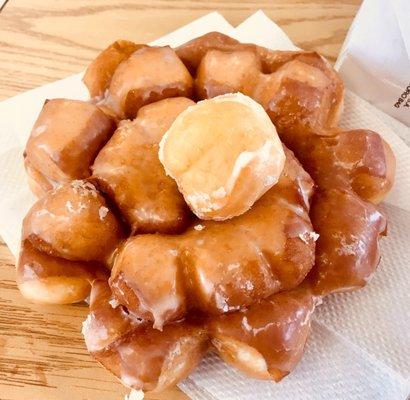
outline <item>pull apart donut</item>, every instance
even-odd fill
[[[48,192],[34,204],[25,218],[23,223],[21,251],[17,264],[17,282],[23,295],[32,301],[44,303],[72,303],[84,300],[89,295],[91,282],[98,277],[108,276],[110,258],[124,235],[122,226],[103,197],[90,182],[76,180]]]
[[[308,216],[309,199],[313,184],[291,152],[287,151],[286,163],[278,183],[274,186],[247,212],[238,217],[223,222],[203,221],[195,223],[183,235],[138,235],[127,240],[118,251],[110,279],[110,285],[119,302],[124,305],[136,316],[153,322],[154,326],[160,329],[165,324],[183,318],[191,307],[205,313],[218,314],[242,308],[281,290],[290,289],[301,283],[314,264],[315,235]]]
[[[395,170],[394,156],[389,146],[377,133],[365,130],[343,131],[336,127],[343,103],[343,84],[326,60],[315,53],[297,52],[278,52],[236,42],[220,34],[212,33],[183,45],[177,49],[177,53],[194,74],[197,91],[202,97],[212,97],[230,91],[241,91],[252,97],[263,106],[275,125],[282,141],[293,151],[304,167],[311,175],[317,187],[311,214],[312,223],[319,236],[316,257],[316,265],[311,273],[319,294],[356,289],[364,286],[378,265],[380,258],[378,248],[378,238],[386,233],[386,219],[374,206],[383,200],[392,187]],[[237,65],[233,74],[221,65]],[[334,231],[333,220],[339,229]],[[327,207],[327,202],[331,202],[332,206]]]
[[[125,386],[146,392],[159,392],[181,381],[193,371],[210,346],[226,361],[250,376],[262,379],[271,379],[278,381],[293,370],[301,358],[310,329],[310,319],[318,300],[306,286],[274,295],[243,310],[222,315],[208,320],[195,317],[165,325],[162,330],[153,329],[151,325],[129,313],[127,309],[117,302],[106,281],[97,279],[93,283],[91,294],[90,313],[83,325],[83,332],[87,347],[94,358],[119,378]]]
[[[17,282],[23,295],[34,302],[63,304],[81,301],[90,295],[90,311],[82,330],[90,354],[128,387],[145,392],[159,392],[181,381],[192,372],[208,350],[218,353],[221,358],[250,377],[278,381],[294,370],[303,354],[314,309],[328,293],[358,289],[366,284],[380,261],[379,238],[386,234],[386,217],[377,208],[394,183],[395,161],[389,145],[375,132],[363,129],[345,131],[337,127],[343,103],[343,83],[327,61],[315,52],[274,51],[251,44],[244,44],[219,33],[209,33],[177,48],[148,46],[120,40],[108,47],[91,64],[83,77],[91,98],[89,102],[60,99],[49,100],[44,106],[25,148],[25,164],[32,190],[40,197],[23,220],[21,253],[17,265]]]
[[[159,142],[178,114],[194,103],[189,99],[181,97],[166,99],[143,107],[139,111],[135,120],[131,121],[122,121],[112,137],[98,155],[92,167],[92,178],[117,206],[130,227],[133,233],[177,233],[186,228],[190,220],[190,212],[174,180],[167,176],[158,158],[158,146]]]
[[[33,128],[25,148],[24,159],[31,189],[39,197],[49,190],[76,179],[85,179],[91,175],[90,167],[98,153],[108,140],[115,129],[115,122],[98,107],[90,103],[76,100],[60,99],[53,99],[46,102]]]

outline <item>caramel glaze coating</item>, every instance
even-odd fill
[[[175,49],[175,51],[178,56],[183,62],[192,74],[195,75],[198,66],[202,59],[209,50],[223,50],[228,51],[233,48],[235,49],[239,42],[236,40],[226,35],[216,32],[212,32],[187,42]]]
[[[34,204],[23,221],[22,240],[31,242],[34,247],[43,252],[52,256],[59,257],[74,261],[97,261],[105,264],[123,236],[123,232],[118,220],[108,206],[105,200],[90,182],[77,180],[49,192]]]
[[[171,48],[167,47],[142,47],[118,65],[112,77],[106,98],[103,104],[107,107],[112,109],[120,118],[134,118],[141,107],[147,104],[155,102],[165,98],[174,97],[190,97],[192,93],[193,83],[193,79],[184,65]]]
[[[260,379],[270,379],[279,381],[293,370],[300,360],[309,334],[311,316],[318,301],[312,294],[306,285],[302,285],[294,290],[279,293],[252,305],[248,308],[237,312],[224,314],[213,318],[209,323],[209,330],[213,345],[224,360],[249,376]]]
[[[113,75],[116,69],[120,63],[130,57],[130,55],[139,49],[147,45],[138,44],[125,40],[118,40],[102,51],[91,63],[88,67],[84,75],[83,80],[84,83],[88,89],[91,97],[102,97],[109,86]]]
[[[24,166],[26,171],[28,184],[31,191],[36,197],[40,198],[46,193],[54,188],[53,184],[46,178],[35,168],[34,168],[26,157],[24,160]],[[56,187],[58,185],[55,183]]]
[[[30,186],[36,195],[41,195],[52,188],[76,179],[83,179],[90,176],[90,166],[100,150],[107,141],[115,129],[115,122],[94,105],[83,101],[62,99],[54,99],[46,102],[33,128],[25,149],[25,164],[30,180]]]
[[[223,222],[201,221],[180,236],[142,235],[128,239],[117,254],[109,283],[116,298],[136,316],[153,322],[156,329],[181,318],[192,308],[208,314],[217,314],[240,309],[281,290],[291,289],[301,283],[314,264],[314,234],[308,215],[309,199],[312,193],[313,183],[290,151],[286,149],[286,164],[278,183],[271,189],[247,212],[238,217]]]
[[[82,301],[90,294],[91,282],[98,277],[103,278],[107,276],[107,272],[104,271],[104,267],[97,263],[90,263],[66,260],[48,255],[37,250],[29,241],[24,241],[22,245],[17,265],[17,273],[16,280],[21,293],[29,300],[37,303],[50,304],[69,304]]]
[[[230,52],[225,52],[217,50],[209,50],[204,56],[198,67],[195,82],[195,88],[198,99],[212,98],[223,94],[230,93],[241,92],[245,94],[250,94],[255,85],[262,67],[260,57],[251,50],[241,50]],[[225,73],[229,70],[229,74]]]
[[[279,67],[304,52],[276,51],[272,51],[253,44],[243,44],[232,38],[221,33],[216,32],[212,32],[187,42],[179,47],[175,48],[176,53],[190,71],[192,75],[198,78],[200,65],[211,53],[228,55],[241,52],[254,54],[257,61],[256,65],[259,71],[268,73],[272,72]],[[244,70],[240,64],[236,62],[235,67],[241,70]],[[232,61],[229,57],[225,60],[230,64]],[[234,73],[236,76],[236,71],[229,70],[229,74]],[[231,79],[226,76],[222,79]],[[249,66],[250,64],[244,64]]]
[[[328,63],[316,53],[271,51],[251,44],[242,44],[220,33],[211,33],[187,43],[174,51],[167,47],[145,47],[133,52],[133,44],[111,45],[85,74],[91,94],[105,95],[100,105],[106,113],[120,119],[138,116],[135,121],[122,122],[112,139],[99,154],[94,164],[92,179],[119,208],[134,232],[143,233],[122,242],[123,234],[120,224],[91,182],[78,181],[47,193],[29,212],[23,225],[23,249],[18,267],[19,285],[29,284],[27,296],[46,282],[42,298],[51,295],[55,276],[59,284],[73,278],[80,298],[87,292],[92,278],[90,313],[83,327],[87,347],[94,357],[128,386],[137,390],[160,391],[178,382],[193,370],[211,344],[225,360],[251,376],[278,381],[295,368],[301,357],[309,331],[310,319],[319,296],[364,286],[379,262],[378,238],[386,231],[386,220],[373,204],[379,203],[390,189],[394,178],[394,157],[389,147],[376,133],[362,130],[345,132],[336,128],[343,100],[343,84]],[[290,150],[285,148],[287,159],[281,178],[247,213],[224,222],[196,221],[181,235],[168,235],[183,230],[189,224],[180,195],[165,175],[156,153],[159,140],[178,114],[192,103],[187,99],[171,99],[144,106],[167,97],[190,96],[205,98],[236,91],[249,95],[264,106],[284,142],[302,162],[303,168]],[[35,190],[41,193],[70,176],[48,155],[41,161],[47,168],[47,175],[32,157],[24,160]],[[107,263],[116,247],[115,259],[110,281],[95,273],[94,262]],[[313,182],[307,172],[311,174],[317,186],[313,197]],[[320,234],[316,247],[314,229]]]
[[[395,162],[394,156],[389,146],[377,133],[365,130],[344,131],[336,129],[331,129],[324,131],[311,131],[304,128],[286,132],[283,136],[286,142],[295,150],[297,155],[320,189],[314,197],[310,216],[314,227],[320,236],[317,244],[315,265],[309,278],[313,284],[317,293],[323,295],[333,292],[352,290],[364,286],[369,279],[379,263],[380,257],[378,242],[380,235],[385,235],[386,219],[373,205],[379,203],[391,189],[394,180]]]
[[[134,121],[123,121],[108,143],[101,151],[97,157],[92,168],[93,173],[92,178],[98,185],[115,203],[131,228],[132,233],[177,233],[186,228],[192,216],[174,180],[166,175],[163,167],[158,158],[158,144],[162,137],[174,120],[181,112],[194,103],[186,98],[170,98],[145,106],[139,110],[137,117]]]
[[[365,286],[379,262],[380,256],[378,241],[380,235],[385,235],[386,229],[386,220],[382,213],[371,203],[363,201],[354,193],[337,189],[331,189],[318,192],[314,197],[311,213],[311,217],[315,228],[320,235],[318,240],[315,265],[308,279],[313,283],[315,293],[323,295],[333,292],[353,290]]]
[[[343,83],[328,62],[316,52],[294,51],[274,51],[252,44],[244,44],[220,33],[212,32],[190,41],[175,49],[176,53],[195,77],[196,91],[201,98],[210,98],[224,93],[240,91],[252,97],[264,106],[278,130],[283,125],[294,125],[299,123],[303,126],[333,126],[337,123],[343,102]]]
[[[317,186],[323,189],[337,188],[354,192],[363,200],[376,204],[380,203],[391,189],[394,181],[395,167],[395,158],[389,146],[377,133],[367,130],[359,130],[345,131],[334,128],[323,131],[314,131],[303,129],[295,129],[282,135],[289,146],[295,149],[295,153],[298,159],[305,167],[314,180]]]
[[[332,127],[337,124],[343,104],[343,84],[326,60],[316,53],[302,53],[270,74],[261,74],[256,85],[253,89],[251,96],[263,106],[274,123],[279,133],[299,127]]]
[[[121,306],[113,303],[110,290],[106,281],[96,280],[93,284],[91,296],[90,313],[83,326],[83,332],[87,347],[93,357],[119,378],[123,384],[134,389],[152,392],[158,392],[176,384],[187,376],[197,366],[207,349],[209,344],[207,332],[199,323],[184,321],[168,325],[161,331],[155,329],[140,321],[129,317],[125,309]]]
[[[105,280],[95,280],[92,285],[90,309],[90,313],[82,328],[87,347],[93,357],[118,377],[124,385],[137,390],[158,392],[177,383],[193,371],[211,343],[219,354],[227,361],[249,375],[257,378],[279,380],[293,370],[301,358],[310,328],[310,319],[317,301],[306,284],[296,289],[276,294],[243,310],[225,314],[209,319],[198,318],[176,322],[165,326],[162,331],[156,330],[144,321],[136,318],[123,306],[118,304]]]
[[[210,98],[221,94],[240,91],[252,97],[266,109],[278,130],[284,127],[307,126],[317,127],[324,126],[332,126],[337,123],[343,100],[343,85],[340,79],[326,60],[316,53],[312,52],[286,52],[270,51],[254,45],[238,43],[220,46],[219,34],[215,34],[215,46],[211,47],[212,37],[210,33],[208,38],[201,37],[180,47],[176,50],[181,59],[191,65],[196,64],[201,54],[203,57],[196,66],[196,76],[195,81],[196,91],[200,98]],[[205,53],[202,41],[207,44]]]
[[[221,34],[212,33],[187,43],[175,50],[194,75],[197,93],[204,97],[212,97],[227,91],[242,91],[262,104],[274,123],[283,142],[293,151],[313,178],[318,187],[317,203],[322,206],[324,199],[332,199],[334,213],[326,213],[323,207],[315,206],[311,216],[313,225],[320,236],[319,243],[331,243],[335,246],[332,253],[324,250],[328,245],[317,245],[316,266],[312,271],[312,282],[318,292],[323,295],[336,291],[350,290],[354,287],[361,287],[378,265],[380,254],[376,251],[378,238],[385,230],[385,218],[369,202],[376,204],[383,200],[391,188],[394,180],[395,166],[394,156],[390,148],[377,133],[363,130],[345,131],[336,128],[343,101],[343,83],[327,62],[316,53],[300,52],[277,52],[251,45],[241,44]],[[348,263],[345,268],[340,268],[345,253],[353,246],[359,246],[364,244],[370,252]],[[332,236],[332,232],[324,226],[324,221],[333,226],[331,221],[327,221],[325,215],[339,221],[344,221],[343,232],[339,232],[338,239]],[[375,224],[368,227],[365,222],[370,214],[376,219]],[[236,71],[216,67],[216,65],[228,65]],[[358,214],[353,216],[346,203],[351,203],[351,208]],[[363,223],[351,223],[352,218]],[[253,59],[248,55],[251,51],[254,55]],[[332,194],[325,192],[336,189]],[[314,281],[321,275],[320,282]],[[353,237],[357,241],[352,244]]]
[[[197,74],[197,69],[205,55],[210,51],[215,50],[227,53],[237,51],[251,51],[257,55],[261,62],[262,71],[266,73],[270,73],[274,71],[282,65],[290,61],[301,54],[312,54],[304,51],[273,51],[263,47],[258,46],[254,44],[247,44],[241,43],[234,39],[228,36],[218,32],[211,32],[183,44],[175,49],[178,56],[183,62],[189,70],[193,76]],[[235,66],[241,68],[239,64]]]

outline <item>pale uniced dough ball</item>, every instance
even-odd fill
[[[262,107],[249,97],[239,93],[218,96],[201,102],[189,107],[178,116],[160,142],[159,157],[168,175],[175,179],[182,194],[193,212],[201,219],[224,220],[244,213],[268,190],[277,182],[284,166],[285,156],[282,145],[276,131],[275,127]]]

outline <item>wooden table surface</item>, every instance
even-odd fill
[[[27,90],[81,71],[98,52],[108,44],[119,38],[130,39],[134,41],[149,42],[211,11],[218,10],[231,24],[236,25],[256,10],[263,9],[267,15],[277,22],[297,45],[305,49],[316,50],[334,62],[361,0],[249,0],[245,1],[155,0],[8,0],[0,11],[0,101]],[[0,400],[66,400],[113,400],[122,399],[127,391],[116,381],[114,377],[96,364],[86,352],[80,331],[81,324],[87,311],[85,306],[43,306],[30,304],[22,298],[14,283],[14,260],[4,243],[0,242]],[[147,399],[183,400],[188,398],[176,388],[160,395],[149,395]]]

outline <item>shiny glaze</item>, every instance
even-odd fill
[[[208,348],[208,336],[205,329],[199,324],[185,321],[168,325],[161,331],[152,328],[127,316],[121,306],[113,306],[107,281],[94,281],[91,296],[90,313],[83,327],[83,332],[88,349],[96,359],[119,378],[123,384],[136,390],[153,391],[160,391],[177,383],[188,375],[196,366]]]
[[[114,121],[101,111],[97,106],[83,101],[62,99],[54,99],[46,102],[33,128],[25,149],[25,164],[30,176],[44,192],[59,185],[75,179],[87,178],[90,174],[90,167],[95,157],[114,131],[115,127]],[[35,194],[41,194],[41,190],[35,189]]]
[[[212,343],[223,359],[248,375],[261,379],[271,379],[279,381],[293,370],[302,356],[304,348],[310,329],[310,320],[317,301],[306,285],[299,288],[274,295],[269,298],[254,304],[245,310],[221,315],[210,320],[209,327]]]
[[[252,44],[247,44],[241,43],[234,39],[228,36],[218,32],[211,32],[183,44],[175,49],[178,56],[184,63],[193,75],[197,75],[197,70],[202,60],[207,53],[215,50],[226,53],[232,52],[243,51],[247,52],[249,51],[255,53],[260,59],[263,73],[269,73],[273,72],[282,65],[292,60],[301,54],[313,54],[308,52],[298,51],[275,51]]]
[[[117,67],[112,77],[106,98],[104,104],[113,110],[116,114],[122,118],[134,118],[141,107],[147,104],[158,101],[165,98],[182,96],[187,97],[191,96],[193,85],[193,79],[184,65],[171,48],[167,47],[143,47],[133,53]]]
[[[218,91],[223,91],[226,82],[231,81],[231,74],[222,68],[217,69],[215,65],[234,53],[240,58],[245,48],[253,51],[260,57],[261,70],[257,71],[257,64],[253,65],[254,76],[246,80],[252,84],[245,91],[263,105],[274,123],[283,142],[292,149],[305,168],[312,176],[319,189],[318,204],[324,205],[323,198],[331,199],[335,210],[341,210],[325,214],[324,208],[317,206],[311,217],[315,228],[320,236],[320,243],[334,244],[333,255],[329,258],[324,246],[317,246],[316,263],[321,273],[320,282],[316,282],[319,292],[324,295],[334,291],[350,290],[355,287],[361,287],[378,265],[379,256],[376,250],[379,237],[384,230],[385,220],[371,204],[364,203],[361,199],[377,204],[384,199],[391,188],[394,180],[395,166],[394,156],[390,148],[377,133],[363,130],[345,131],[336,128],[343,101],[343,84],[328,62],[315,53],[299,52],[282,54],[252,45],[241,44],[221,34],[211,33],[187,43],[177,49],[177,53],[193,72],[197,71],[196,82],[200,94],[212,96],[212,91],[209,87],[209,81]],[[362,239],[366,243],[365,248],[369,251],[348,262],[345,268],[336,269],[346,261],[335,249],[346,247],[346,251],[353,245],[358,247],[363,245]],[[330,227],[337,222],[341,230],[339,240],[335,240],[326,225],[326,215],[335,219],[327,222]],[[369,214],[376,220],[376,224],[365,225]],[[207,68],[210,52],[214,63],[213,68]],[[238,78],[234,90],[244,90]],[[346,202],[351,202],[351,210],[346,209]],[[343,238],[350,238],[345,247]],[[338,190],[328,194],[324,192],[334,189]],[[362,223],[351,223],[352,218]],[[319,273],[312,274],[316,280]],[[237,71],[233,76],[241,76]],[[355,209],[357,216],[352,214]]]
[[[159,147],[159,158],[167,174],[177,182],[178,188],[193,213],[200,219],[222,221],[243,214],[279,180],[285,161],[285,156],[282,144],[269,117],[261,106],[249,97],[239,93],[232,93],[199,102],[179,115],[161,140]]]
[[[197,93],[203,98],[213,97],[218,94],[240,91],[251,96],[265,107],[277,128],[289,124],[298,124],[314,126],[332,126],[337,123],[343,101],[343,83],[327,61],[316,52],[303,52],[275,51],[251,44],[243,44],[225,35],[216,32],[212,32],[188,42],[175,49],[178,55],[196,78],[195,81]],[[254,53],[254,58],[249,57],[248,53]]]
[[[312,182],[290,151],[286,150],[287,157],[284,170],[277,184],[271,189],[245,214],[223,222],[203,221],[196,223],[186,232],[180,236],[140,235],[129,239],[119,251],[113,267],[110,283],[115,296],[137,316],[152,321],[159,330],[165,324],[183,317],[188,309],[194,308],[206,313],[216,314],[239,309],[278,291],[295,287],[302,281],[314,263],[315,235],[308,216],[308,200],[312,192]]]
[[[83,332],[88,350],[102,364],[113,373],[127,386],[137,390],[158,392],[178,382],[192,372],[208,348],[210,341],[218,353],[227,361],[251,376],[278,381],[294,369],[301,357],[310,329],[311,316],[318,300],[311,292],[308,285],[304,285],[294,290],[276,294],[243,310],[226,314],[208,319],[185,320],[167,325],[161,331],[152,328],[144,321],[135,318],[126,308],[114,301],[109,286],[105,280],[95,280],[92,285],[90,300],[90,312],[83,326]]]
[[[259,80],[253,91],[252,96],[264,106],[279,132],[289,126],[321,126],[325,125],[332,126],[337,122],[339,112],[341,108],[343,96],[343,87],[339,79],[323,70],[311,65],[308,61],[314,61],[321,56],[313,54],[299,56],[279,68],[273,73],[260,75]]]
[[[261,61],[258,55],[254,52],[250,50],[224,52],[217,50],[210,50],[204,56],[198,67],[195,82],[196,92],[199,98],[205,99],[228,93],[241,92],[245,94],[251,93],[251,89],[255,86],[257,77],[261,68]],[[229,74],[225,74],[228,69]]]
[[[270,51],[251,44],[245,44],[234,42],[220,34],[211,33],[180,46],[176,51],[183,61],[196,71],[196,77],[195,81],[197,93],[203,98],[213,97],[220,94],[239,91],[251,96],[265,108],[278,129],[291,125],[314,126],[334,126],[337,122],[343,100],[343,85],[340,79],[328,63],[319,54],[312,52],[288,52]]]
[[[294,148],[296,156],[301,161],[316,183],[321,189],[336,188],[355,192],[362,199],[376,204],[380,202],[391,189],[394,181],[395,167],[395,161],[394,156],[389,146],[377,133],[367,130],[360,130],[344,131],[337,129],[329,129],[325,131],[296,130],[296,129],[283,135],[290,147]]]
[[[125,335],[141,325],[141,321],[130,319],[126,310],[114,300],[106,279],[95,279],[92,283],[92,288],[89,302],[90,310],[89,314],[83,324],[82,330],[87,348],[91,352],[102,352],[113,345]]]
[[[58,183],[47,178],[39,171],[31,165],[29,160],[26,156],[24,159],[24,165],[27,176],[28,185],[31,191],[36,197],[40,198],[46,193],[59,185]]]
[[[145,45],[138,44],[125,40],[117,40],[101,52],[91,63],[88,67],[84,75],[83,80],[89,91],[91,98],[102,97],[109,86],[113,75],[120,63],[130,57],[130,55],[140,48],[145,47]]]
[[[19,287],[24,296],[34,302],[56,304],[67,304],[82,301],[89,295],[91,287],[91,282],[97,277],[103,278],[108,274],[104,267],[96,263],[90,263],[68,260],[51,256],[36,249],[29,241],[24,241],[22,245],[17,263],[16,280]]]
[[[390,189],[394,173],[394,158],[388,146],[374,133],[357,131],[343,132],[335,128],[342,104],[343,87],[341,81],[325,60],[315,53],[273,51],[253,45],[242,44],[222,34],[211,33],[179,47],[176,53],[195,78],[195,88],[199,97],[208,97],[228,91],[245,91],[262,103],[277,127],[283,141],[294,151],[318,185],[310,213],[314,227],[319,233],[315,266],[312,270],[316,235],[309,220],[310,201],[313,191],[313,182],[290,151],[286,150],[287,164],[278,183],[246,214],[222,223],[195,221],[183,235],[144,234],[132,237],[118,246],[109,288],[105,279],[94,280],[89,314],[83,330],[88,348],[94,357],[128,386],[146,391],[159,391],[183,379],[196,365],[205,352],[211,339],[213,346],[225,360],[255,378],[280,380],[295,367],[303,352],[317,295],[363,286],[377,265],[379,257],[378,238],[385,232],[385,218],[368,200],[378,204]],[[60,198],[36,207],[26,218],[23,236],[35,252],[28,252],[22,280],[28,283],[47,279],[47,268],[37,266],[36,259],[47,265],[57,265],[49,255],[38,253],[39,249],[51,254],[82,260],[94,251],[97,259],[105,260],[122,237],[115,221],[101,227],[96,219],[96,207],[90,206],[86,219],[72,214],[72,210],[83,210],[75,195],[69,191]],[[110,83],[107,98],[102,100],[105,112],[134,117],[141,105],[165,97],[192,94],[192,79],[171,50],[151,48],[138,51],[118,64],[115,56],[112,64],[100,64],[107,72],[107,80],[102,79],[97,68],[90,74],[100,92]],[[154,146],[163,135],[156,118],[145,115],[143,127],[134,128],[135,122],[123,122],[124,129],[137,129],[147,148]],[[141,109],[137,120],[152,109],[153,115],[167,115],[166,110],[156,113],[155,105]],[[137,69],[149,78],[136,84]],[[29,165],[32,177],[41,172],[35,166]],[[73,274],[82,275],[80,261]],[[148,214],[145,221],[152,222],[154,214]],[[108,171],[116,154],[106,163]],[[146,165],[156,165],[154,156]],[[220,62],[230,68],[216,68]],[[110,215],[105,209],[98,217]],[[150,194],[156,198],[158,187]],[[309,271],[308,279],[299,285]]]
[[[120,248],[115,261],[110,284],[117,301],[128,308],[134,315],[145,320],[153,321],[155,328],[161,329],[165,322],[178,320],[185,316],[187,309],[186,291],[184,285],[184,277],[178,259],[178,237],[174,237],[155,234],[157,235],[138,235],[127,240],[124,245]]]
[[[93,174],[92,179],[96,181],[101,189],[114,201],[134,233],[151,233],[155,232],[170,233],[176,233],[186,228],[190,219],[190,213],[180,193],[174,180],[166,175],[163,167],[158,158],[158,144],[162,137],[179,113],[194,103],[186,98],[170,98],[141,108],[135,121],[123,121],[106,146],[101,150],[92,167]]]
[[[104,263],[118,244],[123,235],[119,222],[108,206],[105,200],[90,182],[77,180],[49,192],[34,204],[23,221],[22,239],[29,241],[41,251],[51,255],[75,261],[98,261]]]
[[[385,235],[386,229],[386,220],[382,213],[378,211],[374,205],[361,199],[353,193],[336,189],[331,189],[316,193],[312,206],[311,215],[315,229],[320,235],[318,240],[315,266],[309,278],[315,287],[315,292],[323,295],[332,292],[355,289],[364,286],[370,278],[379,262],[380,256],[378,239],[381,235]]]

